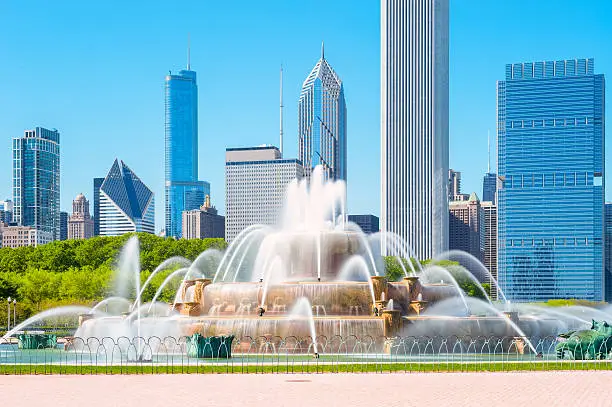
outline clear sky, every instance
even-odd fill
[[[220,1],[90,1],[0,0],[0,76],[3,82],[0,93],[0,199],[11,196],[11,139],[36,126],[56,128],[61,132],[61,207],[70,213],[72,199],[82,191],[92,203],[93,178],[105,176],[116,156],[124,160],[156,194],[156,230],[163,228],[164,134],[163,82],[168,70],[176,71],[186,66],[188,31],[191,35],[191,65],[198,74],[199,96],[199,178],[211,182],[212,201],[224,213],[224,148],[278,143],[279,65],[284,65],[285,133],[285,157],[297,156],[297,103],[301,84],[319,58],[321,41],[325,41],[325,56],[344,82],[348,114],[348,201],[350,213],[380,213],[380,6],[377,0],[272,0],[256,2],[248,0]],[[595,57],[595,71],[612,78],[612,1],[524,0],[502,1],[450,0],[450,167],[463,172],[463,192],[482,191],[481,178],[487,167],[487,133],[490,129],[494,145],[496,114],[496,80],[503,79],[505,63],[538,60]]]

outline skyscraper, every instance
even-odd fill
[[[316,165],[323,165],[328,178],[347,181],[347,154],[346,125],[347,113],[342,82],[325,58],[323,45],[322,47],[321,57],[303,83],[298,106],[298,158],[304,165],[305,176],[309,177],[312,170]]]
[[[262,146],[246,148],[226,148],[226,202],[225,235],[226,239],[229,243],[244,229],[255,224],[273,225],[277,224],[282,210],[287,185],[294,179],[302,179],[305,172],[300,161],[295,159],[282,159],[278,148],[271,146]]]
[[[94,235],[94,222],[90,215],[89,208],[89,202],[83,194],[78,194],[73,203],[73,211],[68,223],[68,239],[88,239]]]
[[[141,232],[154,233],[154,194],[123,161],[116,159],[107,175],[99,188],[99,222],[100,236],[117,236],[131,232]]]
[[[612,301],[612,203],[605,203],[605,212],[604,216],[605,222],[605,270],[604,277],[605,295],[605,299],[608,303]]]
[[[100,222],[99,224],[100,216],[100,188],[105,178],[94,178],[93,181],[94,187],[93,191],[94,203],[94,236],[100,236]]]
[[[449,169],[448,174],[448,197],[449,201],[461,200],[454,197],[461,194],[461,172],[453,170],[454,169]]]
[[[69,217],[67,212],[61,211],[60,214],[60,232],[59,239],[60,241],[67,240],[68,238],[68,219]]]
[[[182,211],[197,209],[204,203],[204,197],[210,194],[210,183],[198,180],[198,100],[196,78],[196,72],[192,71],[188,62],[187,68],[174,75],[170,74],[165,77],[165,226],[166,236],[181,238]]]
[[[484,255],[484,213],[476,193],[472,193],[467,201],[451,201],[449,205],[449,249],[454,250],[460,250],[471,254],[482,262]]]
[[[31,130],[26,130],[23,137],[13,139],[13,179],[14,221],[21,226],[29,226],[36,229],[37,244],[43,244],[60,238],[60,133],[56,130],[50,130],[40,127]]]
[[[483,176],[483,201],[492,202],[494,205],[496,202],[497,175],[498,174],[488,172]]]
[[[364,214],[360,215],[348,215],[348,221],[357,224],[365,234],[370,234],[379,232],[379,219],[377,216],[369,214]]]
[[[484,218],[484,254],[483,265],[489,270],[491,277],[497,280],[498,273],[497,270],[497,208],[495,204],[489,201],[481,201],[481,207],[483,208]],[[490,297],[495,301],[498,297],[498,293],[495,285],[489,276],[486,282],[490,284],[491,288]]]
[[[448,249],[448,199],[447,184],[448,162],[448,133],[449,7],[448,0],[381,0],[381,230],[396,233],[406,240],[420,259],[430,258]]]
[[[506,66],[505,81],[499,81],[497,87],[498,141],[498,173],[501,184],[498,190],[498,275],[500,284],[509,299],[517,301],[539,301],[554,298],[575,298],[599,301],[603,299],[604,181],[604,112],[605,104],[603,75],[595,74],[593,59],[566,60],[510,64]]]
[[[0,201],[0,223],[2,223],[9,224],[13,222],[13,218],[14,206],[12,201],[10,200],[6,200],[4,201]]]

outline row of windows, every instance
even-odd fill
[[[502,126],[506,126],[507,129],[539,127],[556,127],[579,126],[583,126],[597,124],[601,124],[602,122],[601,118],[585,117],[571,117],[569,118],[539,119],[537,120],[510,120],[506,122],[501,122]]]

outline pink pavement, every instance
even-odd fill
[[[177,406],[289,406],[293,407],[344,406],[388,407],[395,406],[477,406],[481,407],[498,406],[524,407],[529,406],[612,406],[612,371],[585,372],[551,372],[477,373],[341,374],[201,374],[183,375],[9,376],[0,376],[0,404],[14,407],[39,405],[88,407],[109,406],[134,407]]]

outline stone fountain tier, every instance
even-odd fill
[[[304,317],[274,316],[245,316],[231,317],[202,316],[194,318],[184,317],[182,322],[183,330],[182,335],[191,335],[195,333],[199,333],[205,336],[234,335],[238,338],[255,338],[265,337],[270,338],[274,337],[283,338],[306,338],[311,336],[309,324],[310,320]],[[385,336],[386,331],[385,326],[392,323],[395,328],[402,322],[398,319],[392,322],[388,322],[383,317],[363,316],[327,316],[327,317],[313,317],[316,335],[331,338],[335,336],[346,338],[353,336],[360,338],[372,337],[376,338]]]
[[[232,316],[239,315],[255,315],[262,303],[267,315],[286,315],[299,298],[307,298],[312,305],[312,311],[315,316],[345,315],[360,316],[372,315],[372,293],[369,282],[311,282],[291,282],[276,284],[267,288],[266,298],[262,300],[265,291],[263,283],[222,283],[209,285],[204,288],[203,297],[203,314]]]
[[[316,280],[320,278],[324,281],[335,280],[343,265],[348,258],[354,255],[360,255],[367,259],[367,242],[362,234],[350,231],[325,230],[316,232],[284,232],[268,236],[262,245],[263,250],[270,250],[272,259],[279,259],[288,280]]]

